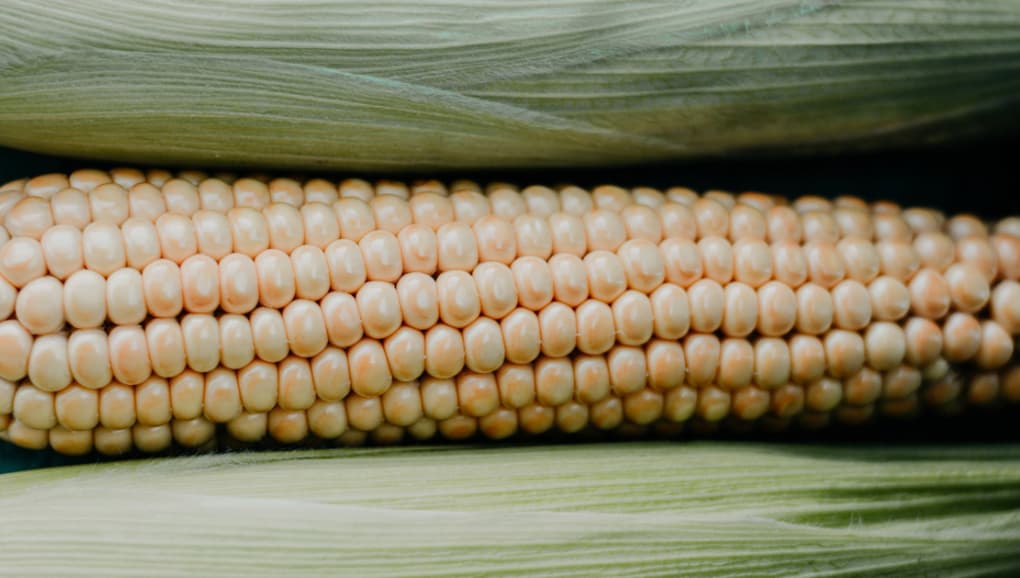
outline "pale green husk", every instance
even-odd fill
[[[881,146],[942,139],[1020,124],[1020,0],[147,0],[4,0],[0,16],[0,144],[40,152],[147,163],[398,170],[404,169],[605,164],[749,151]]]
[[[544,575],[567,576],[1003,576],[1020,574],[1020,446],[928,447],[771,446],[767,445],[643,443],[541,447],[364,449],[221,455],[56,468],[0,476],[0,573],[21,576],[219,576],[340,575],[359,576]]]

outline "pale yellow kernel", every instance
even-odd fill
[[[503,406],[510,408],[520,408],[531,404],[536,397],[533,365],[504,364],[496,373],[497,384],[500,392],[500,400]],[[575,373],[575,379],[579,384],[579,393],[581,392],[580,385],[580,376]]]
[[[179,323],[172,319],[153,319],[146,324],[145,331],[150,362],[156,375],[169,378],[181,373],[186,368],[186,354],[183,333]],[[243,321],[247,324],[247,320]]]
[[[616,251],[626,240],[626,231],[625,226],[619,214],[605,209],[596,209],[583,215],[582,219],[585,227],[586,241],[589,251]]]
[[[390,371],[394,379],[400,381],[411,381],[421,376],[425,370],[425,351],[426,343],[424,334],[419,330],[404,326],[385,339],[383,346],[389,365]]]
[[[424,413],[418,382],[394,384],[382,397],[383,410],[386,421],[391,424],[404,427],[409,426],[423,417]]]
[[[346,405],[339,401],[331,401],[317,400],[306,412],[306,417],[309,429],[316,436],[323,439],[334,439],[340,437],[347,429]]]
[[[33,344],[33,339],[30,333],[15,320],[0,322],[0,351],[5,352],[0,358],[0,378],[12,381],[21,380],[27,373],[30,355]]]
[[[688,288],[687,293],[690,310],[690,325],[692,330],[704,333],[710,333],[716,331],[721,326],[725,305],[725,297],[723,287],[717,282],[710,279],[701,279]]]
[[[106,222],[118,225],[124,222],[130,215],[130,209],[127,191],[122,187],[114,183],[109,183],[98,186],[88,194],[91,215],[96,222]]]
[[[124,454],[131,450],[133,444],[132,429],[128,428],[120,429],[111,429],[102,426],[93,431],[93,442],[95,450],[102,454],[111,456]],[[212,438],[210,436],[205,441]]]
[[[455,219],[468,225],[472,225],[479,219],[491,214],[491,208],[487,197],[478,190],[459,189],[452,192],[450,199],[453,206]]]
[[[276,406],[278,397],[278,371],[275,365],[257,359],[237,372],[239,395],[245,410],[252,413],[267,412]]]
[[[895,399],[900,399],[905,398],[913,394],[921,387],[922,381],[922,374],[917,368],[907,365],[902,365],[884,373],[882,377],[882,396],[886,398]]]
[[[254,261],[249,256],[238,254],[230,254],[221,261],[218,268],[219,282],[220,306],[228,313],[241,314],[251,312],[259,303],[259,274]]]
[[[505,359],[506,351],[500,326],[495,320],[482,316],[463,329],[463,336],[465,352],[465,365],[471,370],[476,372],[485,373],[494,371],[502,365]]]
[[[348,350],[348,360],[351,379],[351,387],[354,392],[363,396],[378,396],[385,392],[392,383],[392,376],[382,344],[372,339],[362,339]]]
[[[806,242],[836,243],[839,240],[841,231],[837,222],[830,209],[823,210],[807,210],[801,212],[801,219],[803,230],[803,237]]]
[[[261,212],[253,208],[240,206],[229,211],[227,217],[230,224],[230,232],[233,243],[233,251],[253,258],[269,248],[269,232],[267,223]]]
[[[402,276],[396,285],[399,307],[404,323],[411,327],[421,330],[427,330],[439,320],[439,308],[436,282],[431,276],[418,272],[412,272]],[[489,285],[489,281],[496,281],[489,275],[488,268],[479,273],[480,265],[475,275],[482,307],[484,312],[486,306],[495,307],[493,294],[504,295],[510,291],[504,286]],[[507,281],[509,270],[502,280]]]
[[[692,417],[697,407],[698,399],[698,390],[688,387],[678,387],[670,390],[665,394],[663,413],[664,418],[672,422],[678,423],[686,421]]]
[[[477,318],[481,311],[481,306],[477,288],[471,275],[463,271],[448,271],[439,275],[436,281],[440,317],[444,323],[457,328],[465,327]]]
[[[150,221],[135,217],[131,217],[121,225],[121,231],[125,244],[125,253],[127,265],[132,268],[140,270],[162,256],[162,250],[157,229]],[[227,253],[230,249],[229,243],[226,247]],[[78,261],[82,260],[79,255]],[[80,231],[77,236],[80,238]]]
[[[844,259],[834,243],[830,241],[816,241],[805,242],[804,252],[808,268],[809,279],[814,283],[829,290],[845,277],[846,270]]]
[[[967,313],[977,312],[985,306],[990,298],[991,290],[989,283],[978,268],[968,263],[956,263],[947,269],[944,275],[947,284],[954,309]]]
[[[468,225],[460,222],[453,222],[442,225],[436,232],[436,242],[438,257],[438,266],[440,271],[471,271],[478,263],[478,247],[471,229]]]
[[[886,276],[881,276],[872,281],[868,286],[868,290],[873,318],[882,321],[897,321],[905,317],[910,310],[911,304],[911,294],[907,287],[900,281],[894,278]]]
[[[826,357],[824,345],[818,337],[811,335],[797,334],[789,337],[788,344],[790,353],[791,371],[791,379],[798,384],[806,384],[822,376],[826,368]]]
[[[131,217],[138,218],[153,223],[161,215],[167,211],[165,202],[161,191],[151,183],[145,182],[133,184],[129,189],[128,198],[129,210]],[[87,217],[86,222],[92,218],[84,195],[85,204],[83,208],[76,198],[75,202],[80,216]],[[83,229],[85,224],[80,225]]]
[[[998,283],[992,293],[990,300],[990,314],[992,319],[1011,335],[1020,334],[1020,283],[1014,280],[1006,280]]]
[[[713,382],[716,376],[721,350],[720,340],[712,334],[689,334],[684,340],[684,354],[687,365],[687,382],[693,385],[702,386]]]
[[[197,239],[194,224],[190,217],[171,213],[167,213],[158,218],[155,224],[160,243],[161,253],[164,258],[179,264],[185,259],[197,253],[198,249]]]
[[[309,245],[304,245],[294,250],[290,255],[292,267],[295,274],[295,296],[300,299],[319,300],[329,292],[331,285],[329,270],[325,255],[322,250],[315,246]]]
[[[93,450],[93,431],[73,431],[61,426],[57,426],[48,431],[49,443],[50,447],[55,451],[61,454],[74,456],[85,455]]]
[[[701,278],[703,274],[701,255],[696,244],[689,239],[675,238],[668,238],[658,245],[664,263],[666,280],[681,287],[686,288]]]
[[[431,228],[420,224],[412,224],[401,229],[397,235],[403,271],[405,274],[414,272],[431,275],[436,272],[438,265],[438,250],[436,234]],[[478,240],[480,254],[481,252],[482,239]]]
[[[826,334],[823,341],[825,347],[828,373],[833,376],[841,378],[850,376],[860,370],[864,363],[866,358],[865,344],[863,339],[857,332],[835,329]]]
[[[377,228],[386,231],[396,234],[403,228],[412,223],[412,216],[407,201],[391,194],[382,194],[374,197],[369,202]]]
[[[745,339],[729,338],[721,341],[720,360],[716,380],[717,385],[725,389],[737,389],[751,384],[754,375],[755,357],[754,347],[751,342]]]
[[[746,421],[756,420],[767,412],[769,408],[771,397],[768,392],[753,386],[747,386],[736,390],[732,396],[732,407],[734,415],[739,418]]]
[[[453,380],[447,379],[438,379],[429,377],[422,380],[420,386],[420,392],[424,414],[431,419],[439,421],[447,419],[456,413],[458,405],[458,390]]]
[[[791,362],[790,351],[786,341],[779,338],[769,337],[763,337],[754,342],[754,371],[753,382],[764,389],[770,389],[778,387],[790,380],[791,370]]]
[[[135,411],[138,423],[147,426],[158,426],[168,424],[172,416],[170,386],[168,381],[160,377],[151,377],[134,389],[135,405]]]
[[[553,426],[555,419],[555,409],[536,404],[532,404],[518,409],[518,420],[521,430],[527,433],[534,435],[543,433]]]
[[[981,322],[981,330],[980,345],[975,358],[976,365],[983,369],[997,369],[1007,364],[1014,354],[1014,344],[1009,334],[996,321],[986,321]]]
[[[311,366],[316,393],[320,400],[335,401],[343,399],[350,392],[350,378],[349,367],[346,353],[341,349],[334,347],[327,347],[325,350],[312,359]]]
[[[773,279],[794,288],[798,288],[808,280],[808,264],[806,255],[802,247],[794,241],[778,241],[771,244]]]
[[[504,408],[500,408],[495,411],[479,419],[478,424],[479,429],[488,439],[499,440],[505,439],[516,433],[518,425],[517,422],[517,413],[510,409]]]
[[[437,378],[449,378],[454,376],[463,369],[465,362],[465,355],[464,344],[461,332],[456,329],[444,324],[437,324],[426,332],[425,359],[427,374]]]
[[[43,199],[34,197],[25,197],[12,206],[3,219],[3,225],[12,237],[29,237],[40,240],[48,229],[54,225],[54,219],[50,207],[50,203]]]
[[[231,186],[222,180],[217,178],[209,178],[200,182],[197,188],[200,206],[204,210],[225,213],[234,207],[234,195]]]
[[[663,236],[667,238],[680,238],[693,241],[697,239],[698,234],[697,221],[693,212],[689,207],[675,202],[670,201],[665,203],[658,209]]]
[[[522,200],[527,212],[542,217],[550,215],[560,210],[560,198],[555,191],[547,187],[534,185],[523,188],[518,197]],[[593,207],[593,198],[585,192],[582,191],[589,204],[586,208],[589,210]]]
[[[258,254],[254,261],[258,283],[259,302],[262,306],[275,309],[283,308],[294,299],[296,289],[294,271],[290,260],[287,254],[275,249],[268,249]]]
[[[465,372],[457,376],[456,381],[458,404],[460,411],[469,416],[476,417],[482,417],[491,413],[499,407],[499,392],[495,376],[490,373],[483,373]],[[541,388],[538,394],[541,400]],[[536,374],[540,373],[536,369]]]
[[[697,248],[701,255],[704,276],[721,284],[725,284],[732,280],[734,272],[734,257],[732,245],[725,238],[718,236],[708,236],[698,241]]]
[[[970,314],[962,313],[953,313],[945,321],[943,325],[943,346],[942,353],[949,362],[957,363],[967,361],[975,357],[980,349],[981,339],[981,326],[979,321]]]
[[[671,283],[667,283],[656,289],[650,296],[652,311],[653,329],[656,336],[662,339],[678,339],[686,335],[690,327],[690,308],[687,293],[680,287]]]
[[[771,411],[776,417],[783,418],[787,418],[792,417],[798,414],[803,410],[805,401],[803,388],[797,385],[790,384],[786,384],[771,392]]]
[[[443,225],[454,221],[455,216],[452,204],[448,198],[435,192],[415,192],[408,201],[414,223],[421,224],[436,230]],[[496,202],[490,198],[495,214],[499,214],[496,210]]]
[[[552,301],[554,293],[552,273],[547,262],[535,256],[523,256],[515,260],[510,267],[517,295],[517,299],[521,306],[535,311],[539,310]]]
[[[660,217],[654,209],[638,204],[631,204],[620,211],[629,240],[643,240],[654,244],[660,242],[663,237],[662,227]]]
[[[111,330],[108,338],[109,342],[110,364],[114,376],[117,381],[127,385],[136,385],[142,383],[151,375],[152,367],[148,351],[147,341],[143,329],[139,326],[118,326]]]
[[[563,358],[553,358],[543,357],[536,362],[534,371],[536,398],[538,402],[545,406],[555,406],[563,404],[574,397],[574,378],[572,365],[570,360]]]
[[[471,226],[476,240],[479,259],[482,262],[495,262],[509,265],[517,255],[516,238],[513,225],[505,220],[491,215],[480,218]],[[427,227],[420,225],[414,225],[430,231]],[[436,242],[432,241],[433,247]],[[581,233],[583,239],[583,229]]]
[[[615,340],[616,333],[612,310],[609,305],[601,301],[590,299],[576,308],[576,320],[577,349],[584,353],[593,354],[602,353],[609,350]]]
[[[356,299],[365,334],[376,339],[386,338],[400,327],[403,320],[397,290],[391,282],[371,281],[361,287],[357,292]],[[292,338],[298,338],[297,333]]]
[[[304,228],[305,244],[324,249],[332,242],[340,238],[339,226],[331,206],[335,199],[327,202],[310,202],[300,208]]]
[[[181,271],[177,264],[169,260],[161,259],[149,264],[142,272],[142,286],[146,307],[150,315],[157,317],[176,317],[182,310],[184,305],[182,280]],[[206,307],[206,311],[211,311],[215,309]]]
[[[268,413],[267,429],[271,437],[278,442],[286,444],[294,444],[305,440],[308,435],[308,419],[306,413],[300,410],[288,410],[280,408],[275,408]]]
[[[46,392],[28,384],[23,384],[17,388],[13,398],[12,413],[15,420],[32,429],[47,430],[58,424],[55,409],[54,392]]]
[[[182,318],[181,327],[188,367],[197,372],[209,372],[220,363],[220,327],[215,317],[203,314],[189,314]],[[275,324],[268,323],[272,315],[269,311],[259,309],[251,320],[256,350],[260,355],[269,353],[270,337],[277,331],[270,331],[270,327],[275,328]],[[282,334],[282,328],[278,332]],[[278,313],[274,312],[278,318]]]
[[[548,220],[531,214],[517,216],[513,221],[518,257],[532,256],[544,260],[548,259],[552,255],[553,245],[552,231]]]
[[[904,331],[899,325],[889,322],[877,322],[870,325],[866,330],[864,338],[868,366],[881,371],[893,369],[902,363],[906,355],[907,339]]]
[[[796,327],[798,331],[809,334],[821,334],[827,331],[832,324],[834,312],[834,306],[831,294],[821,286],[813,283],[809,283],[800,287],[797,291],[797,316]]]
[[[289,356],[278,364],[278,407],[289,410],[301,410],[308,409],[315,402],[316,397],[311,368],[307,360],[296,356]],[[207,379],[207,397],[210,384]]]
[[[347,239],[342,239],[330,243],[325,250],[325,254],[330,274],[331,286],[334,291],[341,291],[349,293],[354,293],[363,285],[367,278],[367,274],[362,254],[357,244]]]
[[[731,402],[731,394],[714,386],[707,386],[698,390],[697,413],[699,417],[709,422],[718,422],[729,414]]]
[[[610,394],[610,378],[609,369],[604,356],[597,356],[581,355],[574,358],[573,363],[575,399],[584,404],[590,404],[600,401]]]
[[[19,323],[32,334],[41,335],[55,332],[63,328],[65,322],[64,307],[64,288],[60,281],[53,277],[46,276],[36,279],[25,285],[17,295],[15,303],[15,315]]]
[[[872,314],[870,294],[862,283],[850,278],[839,283],[831,289],[833,308],[833,321],[835,326],[842,329],[857,330],[865,328],[871,321]]]
[[[847,403],[857,406],[865,406],[874,403],[882,393],[883,385],[883,375],[870,368],[865,367],[855,374],[843,380],[844,398]]]
[[[648,374],[647,381],[649,386],[658,390],[670,390],[683,384],[686,376],[686,361],[683,347],[679,342],[672,340],[653,339],[645,347],[646,362]]]
[[[665,265],[661,254],[657,245],[648,239],[633,239],[624,243],[620,248],[617,253],[621,261],[628,285],[631,289],[645,293],[650,293],[663,283],[665,279]]]
[[[729,337],[744,337],[751,333],[757,325],[759,316],[757,295],[752,287],[740,282],[733,282],[726,285],[724,292],[723,313],[721,325],[722,332]]]
[[[99,418],[103,427],[111,429],[121,429],[128,428],[134,425],[136,421],[135,400],[134,388],[118,383],[113,383],[99,391]]]
[[[68,362],[74,381],[88,388],[97,389],[104,386],[111,381],[112,376],[107,335],[103,330],[84,330],[72,332],[68,341]],[[4,350],[10,352],[15,350],[8,348],[10,344],[5,344],[0,336],[0,347],[4,345]],[[3,331],[0,325],[0,335]]]
[[[15,288],[23,287],[32,281],[45,275],[47,271],[42,245],[36,240],[24,237],[16,237],[0,246],[0,275]]]
[[[788,206],[781,205],[770,208],[766,214],[767,224],[767,237],[770,243],[785,242],[799,243],[802,239],[802,228],[799,216],[795,210]]]

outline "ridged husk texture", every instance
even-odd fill
[[[1020,0],[897,0],[550,0],[522,2],[503,0],[151,0],[5,0],[0,16],[0,145],[47,153],[131,162],[377,170],[610,164],[751,151],[842,149],[934,141],[1016,125],[1020,107]]]
[[[1020,446],[849,447],[716,444],[627,443],[623,444],[486,448],[397,448],[215,455],[34,470],[0,477],[0,569],[16,576],[307,576],[334,575],[365,576],[825,576],[1005,576],[1020,573]]]

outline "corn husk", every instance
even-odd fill
[[[520,2],[501,0],[155,0],[5,0],[0,15],[0,145],[54,154],[148,163],[385,170],[627,163],[740,152],[834,149],[914,144],[1020,125],[1020,3],[1016,0],[634,0],[551,0]]]
[[[53,468],[0,476],[0,573],[19,576],[287,576],[338,575],[363,576],[543,575],[558,576],[944,576],[1014,575],[1020,571],[1020,445],[881,447],[633,443],[626,444],[483,448],[430,447],[217,455]]]

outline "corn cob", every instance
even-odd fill
[[[480,186],[469,181],[413,183],[276,179],[118,169],[45,175],[0,186],[0,431],[18,445],[75,454],[204,446],[222,429],[237,440],[295,443],[312,436],[350,444],[432,438],[503,437],[559,431],[699,428],[860,423],[876,415],[911,416],[928,407],[942,411],[1020,401],[1020,367],[1013,361],[1020,320],[1020,218],[1005,218],[991,227],[975,218],[846,197],[785,199],[762,194],[618,188]]]

